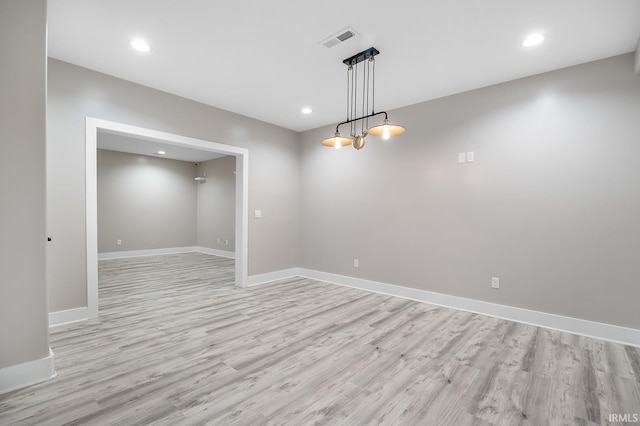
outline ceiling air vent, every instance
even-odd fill
[[[345,41],[358,35],[352,28],[348,27],[330,36],[324,40],[319,43],[328,48],[332,48],[339,44],[343,43]]]

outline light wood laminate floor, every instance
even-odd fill
[[[100,319],[51,329],[51,340],[58,376],[50,381],[0,396],[0,424],[27,425],[67,424],[242,425],[318,424],[343,425],[399,424],[412,425],[578,425],[609,424],[609,413],[640,413],[640,349],[493,318],[301,278],[294,278],[248,289],[233,287],[233,261],[204,254],[183,254],[100,261]]]

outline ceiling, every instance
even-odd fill
[[[297,131],[303,131],[345,120],[346,72],[342,60],[374,45],[381,53],[376,58],[376,108],[388,110],[481,87],[633,51],[640,36],[640,0],[539,0],[535,1],[489,0],[432,1],[427,0],[365,1],[326,0],[319,2],[284,0],[213,1],[207,0],[49,0],[49,55],[55,58]],[[331,49],[324,48],[319,42],[346,27],[352,27],[359,35]],[[525,48],[521,43],[530,32],[542,32],[546,39],[540,46]],[[153,48],[148,54],[134,51],[128,43],[137,36],[146,39]],[[314,110],[308,116],[300,112],[306,105]]]
[[[98,129],[97,148],[102,149],[163,158],[198,163],[226,156],[225,154],[191,148],[183,145],[176,145],[161,140],[130,135],[102,129]],[[158,154],[159,150],[166,154]]]

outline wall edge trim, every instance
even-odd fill
[[[260,274],[248,276],[246,281],[247,287],[249,287],[271,283],[271,282],[275,281],[303,275],[303,270],[300,268],[290,268],[288,269],[282,270]]]
[[[636,46],[635,54],[635,58],[634,71],[636,75],[640,76],[640,37],[639,39]]]
[[[49,326],[50,328],[68,324],[77,322],[82,321],[88,320],[90,316],[88,307],[80,307],[62,311],[50,312],[49,315]]]
[[[15,390],[36,384],[50,379],[56,376],[54,361],[54,352],[49,347],[49,355],[46,357],[11,366],[0,368],[0,394],[11,392]]]
[[[206,254],[208,254],[231,259],[235,259],[235,252],[228,251],[216,249],[201,246],[197,246],[193,248],[195,249],[195,251]]]

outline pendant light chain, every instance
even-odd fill
[[[353,95],[352,85],[353,79],[353,67],[349,66],[347,69],[347,113],[348,117],[347,122],[349,122],[353,117],[352,105]]]
[[[363,83],[362,89],[362,103],[361,116],[367,115],[365,113],[365,98],[367,93],[366,86],[366,68],[363,64],[363,78],[362,85]],[[361,120],[360,125],[361,123],[361,128],[360,132],[361,136],[364,132],[364,120]]]
[[[346,102],[346,119],[348,122],[351,118],[350,113],[350,72],[353,68],[349,67],[347,69],[347,83],[346,87],[347,91]]]
[[[373,56],[368,59],[366,66],[367,72],[367,80],[366,87],[367,85],[366,100],[366,114],[364,115],[368,115],[370,110],[369,109],[371,85],[371,62],[373,58]],[[368,116],[365,120],[365,128],[367,129],[369,128],[368,121]]]
[[[354,120],[357,116],[357,112],[358,86],[358,68],[357,63],[354,68],[354,76],[353,87],[354,93],[352,105],[353,113],[353,118]],[[355,120],[352,124],[352,136],[354,136],[356,131],[356,124]]]
[[[372,106],[371,113],[375,115],[375,65],[376,67],[375,60],[375,56],[372,56],[371,59],[373,71],[373,75],[372,94]]]
[[[391,123],[386,111],[376,112],[375,101],[376,71],[375,55],[380,53],[376,48],[372,47],[342,61],[347,67],[347,79],[346,120],[336,126],[336,130],[334,136],[323,140],[321,145],[338,148],[342,146],[351,145],[358,150],[362,149],[365,144],[365,137],[370,136],[381,137],[386,140],[393,136],[404,133],[406,129],[400,125]],[[369,118],[384,114],[383,123],[369,128]],[[350,137],[340,136],[339,127],[346,124],[350,126]],[[359,93],[359,86],[358,73],[362,73],[362,94]],[[358,71],[358,65],[364,61],[368,62],[362,65],[362,71]],[[357,127],[360,122],[360,128]]]

